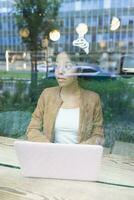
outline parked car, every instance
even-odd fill
[[[71,74],[69,75],[77,76],[85,78],[90,78],[97,79],[101,80],[99,79],[114,79],[116,78],[116,74],[112,73],[113,72],[108,72],[102,69],[100,68],[102,67],[92,64],[88,65],[79,65],[74,67],[77,68],[78,68],[78,72],[76,73]],[[50,78],[54,78],[55,76],[54,69],[50,71],[49,70],[48,77]]]
[[[42,63],[40,64],[38,64],[37,67],[38,72],[46,72],[47,70],[46,64]],[[54,69],[54,67],[52,66],[48,66],[48,72]]]
[[[99,66],[92,64],[91,64],[87,66],[79,66],[79,67],[81,71],[79,75],[81,77],[87,78],[100,79],[110,79],[108,78],[112,79],[116,77],[116,75],[114,73],[110,72],[107,71],[103,69]]]
[[[121,57],[120,62],[120,74],[123,75],[132,75],[133,74],[134,76],[134,56],[126,55],[125,55]]]

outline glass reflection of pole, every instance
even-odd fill
[[[45,50],[46,52],[45,51],[46,61],[46,78],[48,78],[48,45],[47,45]],[[47,41],[48,43],[48,40]]]
[[[54,30],[50,32],[49,35],[50,40],[54,42],[58,41],[60,38],[60,34],[59,30]]]
[[[9,71],[9,51],[7,49],[5,54],[6,62],[6,71]]]
[[[19,36],[20,34],[21,38],[25,38],[25,39],[29,37],[30,32],[28,28],[24,27],[25,28],[21,28],[19,31]],[[26,63],[23,63],[23,68],[26,69]],[[26,53],[24,51],[23,56],[24,59],[26,57]]]
[[[46,36],[45,39],[42,40],[42,45],[45,51],[45,55],[46,69],[46,79],[48,76],[48,47],[49,41]]]
[[[44,37],[46,38],[42,40],[42,47],[43,47],[45,51],[45,55],[46,69],[46,79],[48,76],[48,55],[49,57],[48,53],[49,55],[48,49],[49,41],[47,37]],[[58,30],[54,30],[50,32],[49,35],[50,40],[54,41],[58,41],[60,38],[60,32]]]

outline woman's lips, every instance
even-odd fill
[[[58,81],[62,81],[61,82],[67,79],[63,78],[58,78]]]
[[[61,75],[62,76],[57,76],[57,79],[60,81],[66,80],[65,76]]]

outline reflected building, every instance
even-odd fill
[[[13,12],[14,14],[14,1],[12,0],[0,0],[0,57],[3,58],[4,58],[6,49],[7,50],[18,51],[22,50],[22,44],[21,39],[18,33],[18,29],[17,27],[15,18]]]
[[[123,49],[125,52],[132,51],[134,47],[134,1],[130,0],[72,0],[63,0],[59,12],[59,19],[60,25],[61,37],[59,41],[55,43],[57,51],[61,49],[67,50],[72,53],[79,52],[80,50],[72,45],[73,40],[77,38],[77,34],[75,30],[76,26],[80,23],[86,23],[88,26],[88,32],[85,37],[89,43],[90,52],[98,52],[103,50],[110,51],[119,51]],[[13,16],[14,8],[14,0],[1,0],[0,3],[0,53],[5,53],[5,50],[8,49],[14,51],[19,51],[23,50],[24,46],[22,44],[21,38],[18,31],[14,15]],[[110,25],[111,21],[114,16],[120,19],[121,25],[119,29],[115,31],[110,31]]]
[[[134,1],[130,0],[73,0],[75,1],[69,0],[63,0],[60,10],[61,26],[61,38],[58,44],[58,48],[62,48],[71,52],[80,51],[71,45],[73,40],[77,38],[77,34],[75,30],[76,26],[80,23],[86,23],[88,26],[88,32],[85,37],[89,41],[90,45],[90,52],[97,52],[102,50],[113,51],[119,51],[123,50],[126,52],[133,50],[134,46]],[[121,23],[120,27],[115,31],[111,31],[110,28],[111,21],[113,17],[117,17]]]

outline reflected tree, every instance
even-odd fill
[[[37,65],[37,59],[38,51],[41,50],[42,39],[47,38],[48,38],[49,32],[56,28],[58,28],[58,23],[56,19],[57,19],[59,8],[61,1],[62,0],[16,0],[15,3],[16,8],[16,12],[15,15],[20,35],[21,35],[23,41],[26,45],[27,49],[30,53],[31,59],[31,99],[32,101],[36,100],[34,98],[37,87],[38,74]]]

